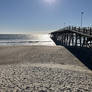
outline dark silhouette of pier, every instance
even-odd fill
[[[75,27],[69,26],[70,27],[66,27],[50,33],[51,34],[51,38],[55,43],[56,45],[60,45],[65,47],[67,49],[75,56],[86,66],[90,69],[92,70],[92,47],[91,49],[92,45],[92,27],[81,27],[83,28],[79,27]]]
[[[70,27],[66,27],[54,32],[51,32],[51,36],[52,40],[56,43],[56,45],[71,46],[75,46],[86,47],[91,47],[92,45],[92,28],[90,27],[82,27],[84,28],[79,27],[75,27],[69,26]]]

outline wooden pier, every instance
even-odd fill
[[[52,32],[50,33],[51,35],[52,40],[56,43],[56,45],[70,46],[74,46],[87,47],[92,47],[92,27],[81,27],[83,28],[79,27],[74,27],[70,26],[68,27],[67,27],[60,29],[57,31]]]

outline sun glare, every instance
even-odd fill
[[[46,3],[51,4],[55,3],[57,1],[55,0],[44,0]]]

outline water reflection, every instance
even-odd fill
[[[50,39],[50,35],[48,34],[1,34],[0,37],[0,45],[42,45],[55,46],[54,42]]]

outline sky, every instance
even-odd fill
[[[92,0],[0,0],[0,33],[49,33],[53,31],[55,31],[66,26],[72,25],[75,26],[80,26],[81,24],[81,12],[84,12],[83,17],[83,26],[92,26]]]

